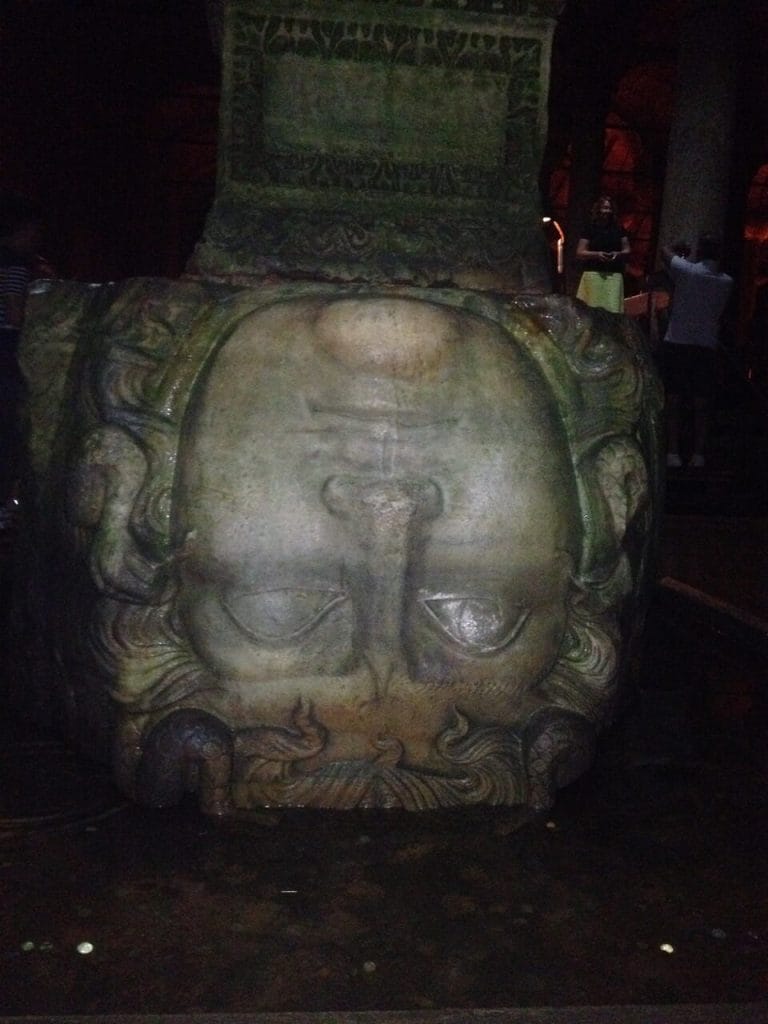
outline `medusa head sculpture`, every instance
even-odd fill
[[[42,615],[58,668],[59,692],[73,735],[113,758],[118,782],[131,797],[155,805],[174,803],[192,789],[206,812],[221,815],[260,806],[432,808],[481,803],[546,807],[556,790],[588,766],[594,737],[614,712],[652,543],[659,391],[641,340],[627,322],[557,298],[505,301],[473,293],[301,285],[249,289],[187,283],[130,282],[81,297],[80,330],[70,329],[67,382],[53,385],[49,371],[55,290],[39,300],[25,357],[32,367],[32,453],[38,488],[40,573],[66,560],[51,596],[67,613]]]

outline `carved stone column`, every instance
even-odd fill
[[[678,73],[677,98],[670,139],[660,230],[660,242],[667,245],[683,239],[693,244],[699,235],[706,232],[722,237],[727,209],[733,138],[733,109],[738,68],[739,5],[727,0],[700,0],[691,4],[683,26]]]
[[[270,274],[341,281],[400,282],[422,285],[446,284],[506,291],[548,291],[547,254],[541,230],[537,179],[545,135],[551,35],[562,0],[385,0],[375,3],[328,0],[230,0],[208,6],[213,31],[222,30],[223,79],[217,196],[191,269],[204,275],[257,279]]]

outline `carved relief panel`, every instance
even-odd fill
[[[217,197],[193,263],[205,274],[302,274],[340,280],[398,281],[424,285],[450,281],[463,286],[519,290],[546,289],[546,256],[541,235],[537,177],[544,138],[551,36],[559,3],[542,0],[473,3],[326,0],[322,2],[231,0],[226,6],[223,36],[223,80]]]

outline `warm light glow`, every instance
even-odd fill
[[[768,241],[768,223],[755,221],[749,222],[748,220],[744,230],[744,238],[751,241],[762,242]]]
[[[542,216],[542,223],[550,224],[551,223],[556,230],[558,234],[558,238],[564,242],[565,238],[564,232],[560,225],[558,221],[553,218],[549,216]]]
[[[542,216],[542,223],[551,224],[556,229],[558,236],[556,243],[557,273],[562,275],[564,267],[563,253],[565,240],[565,235],[559,223],[553,218],[549,216]]]

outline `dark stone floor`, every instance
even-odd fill
[[[592,774],[563,793],[554,811],[519,828],[511,812],[496,810],[452,814],[262,812],[226,826],[203,818],[191,807],[155,812],[122,803],[102,769],[82,762],[48,740],[31,736],[5,746],[0,833],[0,1007],[5,1014],[73,1014],[352,1010],[754,1002],[768,997],[768,880],[765,869],[767,825],[764,766],[746,749],[693,749],[685,760],[605,749]]]

